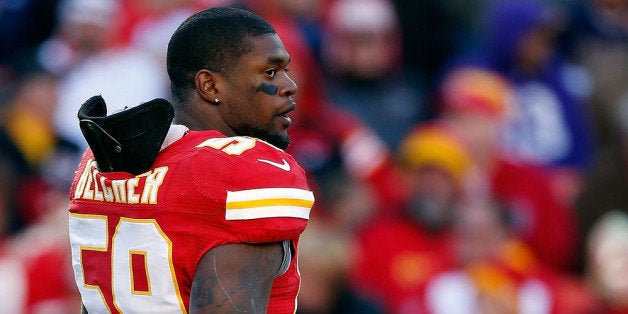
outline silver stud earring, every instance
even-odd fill
[[[221,101],[217,98],[215,98],[214,101],[215,103],[219,103]]]

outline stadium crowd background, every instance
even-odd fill
[[[275,26],[292,57],[291,74],[299,85],[298,108],[293,116],[291,152],[309,173],[318,199],[299,250],[302,282],[297,313],[628,313],[628,65],[628,0],[453,0],[441,1],[417,0],[0,0],[0,292],[1,313],[74,313],[80,303],[72,274],[67,233],[68,191],[74,169],[86,145],[77,126],[76,109],[92,95],[102,94],[111,113],[156,98],[169,98],[165,59],[166,44],[177,25],[196,10],[213,5],[237,5],[262,15]]]

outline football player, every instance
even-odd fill
[[[89,145],[76,173],[70,193],[69,223],[75,280],[81,294],[84,311],[91,313],[214,313],[251,312],[294,313],[300,281],[297,265],[298,238],[306,226],[314,199],[303,170],[284,149],[290,144],[287,129],[292,121],[288,115],[297,106],[292,98],[298,87],[288,74],[290,57],[272,26],[257,15],[236,8],[216,7],[197,12],[182,23],[172,36],[167,50],[167,69],[171,82],[172,102],[156,99],[129,109],[107,116],[105,100],[96,95],[84,103],[78,113],[81,129]]]

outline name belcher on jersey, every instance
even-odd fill
[[[77,183],[74,195],[74,199],[82,199],[109,202],[133,204],[156,204],[158,192],[168,170],[168,166],[158,167],[141,175],[129,179],[113,180],[109,180],[99,172],[95,159],[89,159]]]

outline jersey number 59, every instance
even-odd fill
[[[77,214],[71,213],[69,219],[72,262],[76,282],[84,304],[89,313],[135,313],[139,312],[156,313],[186,313],[185,307],[181,298],[172,261],[172,243],[154,219],[134,219],[121,217],[111,235],[108,226],[109,220],[106,216]],[[91,273],[97,269],[101,275],[109,273],[111,278],[103,278]],[[93,257],[98,261],[88,261]],[[110,267],[110,272],[105,270]]]

